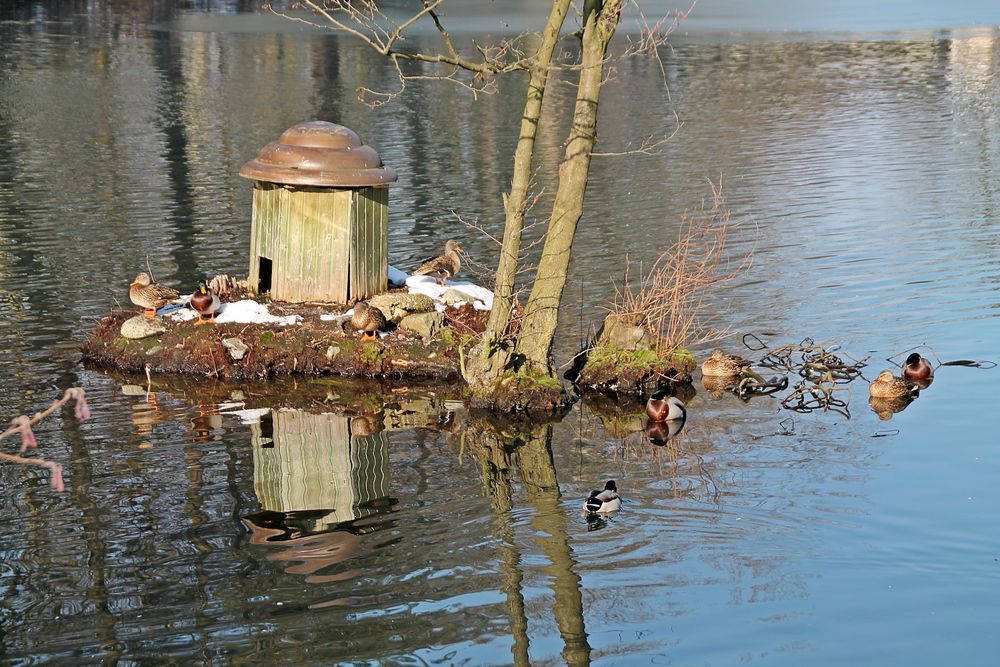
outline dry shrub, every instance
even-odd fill
[[[673,245],[661,253],[649,270],[641,274],[637,286],[630,279],[630,264],[627,259],[623,285],[617,289],[611,312],[625,317],[637,325],[642,325],[657,338],[657,352],[662,358],[681,348],[721,337],[726,332],[704,327],[701,316],[710,290],[739,276],[751,268],[754,251],[753,247],[739,258],[730,258],[726,252],[727,235],[739,224],[732,221],[731,212],[725,207],[721,184],[709,181],[712,193],[711,205],[704,203],[698,211],[685,211],[678,240]]]

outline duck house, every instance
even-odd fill
[[[291,302],[331,302],[344,303],[378,294],[387,288],[388,185],[396,181],[396,171],[383,165],[377,151],[362,143],[358,135],[344,126],[322,121],[301,123],[286,130],[276,142],[270,143],[240,169],[240,175],[254,181],[249,276],[250,286],[259,294],[269,293],[273,299]]]

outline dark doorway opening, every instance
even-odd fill
[[[272,284],[272,260],[263,257],[259,257],[257,294],[262,294],[270,292]]]

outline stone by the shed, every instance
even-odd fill
[[[398,322],[410,314],[434,311],[434,300],[425,294],[399,292],[382,294],[373,297],[368,300],[369,305],[380,310],[387,320]]]
[[[140,339],[156,335],[161,334],[167,331],[167,327],[163,319],[159,317],[149,319],[142,315],[136,315],[122,323],[120,330],[121,335],[125,338],[130,339]]]
[[[221,340],[223,345],[226,348],[231,358],[237,361],[242,359],[249,350],[249,348],[240,338],[225,338]]]
[[[453,288],[449,288],[441,294],[441,299],[445,304],[449,306],[464,302],[470,304],[475,302],[477,298]]]
[[[400,320],[399,325],[400,328],[414,332],[421,336],[425,340],[429,340],[440,331],[444,323],[444,317],[441,313],[434,311],[429,312],[412,314],[407,316]]]
[[[152,356],[162,351],[163,347],[160,345],[155,345],[146,351],[146,356]]]
[[[326,357],[328,361],[332,361],[340,353],[341,349],[339,346],[333,345],[329,345],[326,352]]]

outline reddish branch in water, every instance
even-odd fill
[[[25,415],[19,416],[12,420],[10,428],[0,434],[0,441],[20,432],[21,438],[21,448],[19,453],[23,454],[29,449],[37,448],[37,442],[31,427],[71,400],[75,400],[75,417],[82,422],[90,417],[90,410],[85,398],[84,389],[75,387],[67,389],[63,397],[55,402],[47,409],[29,418]],[[59,492],[64,491],[65,487],[62,473],[63,469],[61,465],[43,458],[31,458],[0,452],[0,459],[22,464],[43,466],[50,470],[50,483],[53,489]]]

